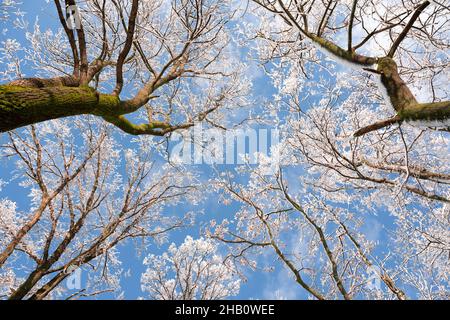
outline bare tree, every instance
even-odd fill
[[[239,286],[234,273],[244,276],[247,270],[274,271],[275,261],[309,299],[449,299],[450,242],[450,161],[448,61],[449,9],[442,1],[326,0],[252,0],[246,13],[239,22],[228,2],[213,0],[91,0],[54,2],[61,29],[41,31],[38,23],[27,34],[27,47],[14,38],[5,40],[0,51],[0,79],[0,129],[6,141],[1,150],[7,158],[15,159],[19,184],[30,191],[31,203],[28,211],[9,199],[0,199],[0,296],[13,299],[76,298],[118,289],[120,274],[117,246],[133,239],[138,249],[189,222],[188,217],[169,217],[163,214],[167,206],[208,196],[226,205],[232,204],[233,215],[220,222],[211,219],[204,239],[187,238],[180,246],[172,245],[163,255],[148,255],[146,272],[141,277],[142,290],[155,299],[220,299],[236,294]],[[127,148],[116,142],[102,119],[133,135],[169,136],[175,131],[191,128],[198,120],[223,130],[229,127],[236,110],[254,100],[264,106],[249,112],[247,120],[277,127],[283,135],[280,143],[272,146],[271,156],[258,154],[259,164],[238,166],[235,174],[218,168],[202,185],[200,195],[192,172],[169,162],[161,166],[149,156],[164,144],[153,145],[148,137],[129,138]],[[84,289],[70,296],[61,284],[75,268],[92,268],[92,278]],[[251,84],[246,77],[253,61],[261,66],[264,89],[249,97]],[[65,18],[77,7],[82,19],[77,29]],[[24,78],[24,63],[36,70],[35,78]],[[224,259],[218,254],[216,240],[229,249]],[[20,278],[16,269],[23,260],[27,277]],[[370,274],[380,282],[378,288],[368,285]],[[90,116],[69,117],[88,113],[101,120],[93,126]],[[117,169],[121,158],[126,165],[126,172]],[[23,133],[10,130],[31,124]],[[233,119],[233,125],[241,127],[243,123]],[[145,120],[141,126],[130,121]]]
[[[17,79],[0,86],[0,132],[5,132],[23,126],[48,120],[84,114],[96,115],[132,135],[145,134],[161,136],[176,130],[193,126],[194,121],[203,121],[221,107],[229,105],[232,100],[245,94],[245,88],[236,68],[232,67],[226,55],[226,49],[229,43],[225,26],[233,15],[232,10],[222,1],[195,0],[123,1],[90,0],[80,3],[74,0],[56,1],[54,3],[66,40],[60,32],[52,39],[53,34],[42,33],[37,26],[30,37],[31,47],[27,59],[37,66],[37,73],[48,77],[21,78],[21,73],[16,72]],[[141,124],[134,124],[124,116],[142,110],[147,110],[148,122]],[[200,87],[210,87],[198,95],[196,100],[181,93],[188,91],[192,94]],[[233,101],[233,107],[239,106],[239,102]],[[69,22],[74,15],[77,22]]]
[[[17,211],[6,201],[1,208],[0,223],[1,238],[0,243],[1,268],[4,272],[13,271],[16,259],[24,259],[27,274],[23,280],[17,281],[8,290],[9,299],[43,299],[56,294],[65,294],[60,285],[74,269],[89,266],[95,276],[81,293],[85,295],[95,293],[97,287],[107,290],[117,290],[113,270],[117,267],[116,246],[130,240],[141,240],[142,245],[148,245],[148,241],[163,237],[169,231],[189,223],[188,216],[173,217],[161,215],[165,205],[174,205],[194,189],[188,174],[180,177],[177,170],[158,168],[145,150],[135,151],[129,150],[125,152],[126,173],[121,177],[118,168],[122,154],[114,148],[114,142],[106,130],[85,121],[76,120],[74,125],[79,127],[71,130],[61,121],[39,131],[32,126],[29,135],[19,135],[12,132],[8,143],[2,146],[4,155],[17,160],[17,166],[23,176],[23,182],[31,191],[32,213]],[[81,143],[70,137],[76,130],[84,139]]]
[[[287,32],[297,32],[302,47],[308,46],[320,49],[327,55],[341,63],[376,74],[380,79],[380,90],[386,92],[386,100],[396,113],[393,117],[373,123],[356,131],[354,136],[360,136],[372,131],[405,121],[420,121],[424,122],[441,121],[446,122],[450,116],[450,102],[437,100],[434,87],[434,76],[442,72],[448,63],[431,66],[433,73],[431,81],[432,102],[420,103],[410,89],[408,83],[403,80],[400,72],[406,74],[408,67],[407,58],[414,59],[415,54],[420,55],[417,49],[421,42],[428,42],[436,51],[449,48],[445,37],[448,27],[448,7],[437,2],[430,7],[431,1],[411,1],[407,4],[377,1],[338,1],[252,0],[273,15],[280,17],[287,26]],[[383,44],[387,41],[382,41],[380,55],[373,56],[374,47],[368,44],[389,38],[393,41],[387,47]],[[345,47],[331,39],[342,34],[347,30],[347,43]],[[354,42],[354,31],[357,26],[361,40],[357,43]],[[411,39],[416,42],[410,49],[402,44]],[[339,22],[337,17],[341,13],[345,18]],[[297,40],[292,46],[299,45]],[[398,62],[403,70],[399,71]],[[357,53],[358,49],[365,53]],[[414,79],[408,79],[410,83]],[[370,23],[371,27],[366,26]]]
[[[393,239],[384,257],[376,253],[380,244],[368,238],[366,228],[371,228],[370,219],[376,205],[366,201],[356,192],[346,194],[340,190],[320,192],[319,187],[311,188],[308,184],[309,176],[299,177],[291,192],[283,173],[293,170],[282,166],[274,175],[268,175],[260,168],[247,168],[252,175],[248,185],[236,183],[230,175],[217,180],[217,187],[224,191],[223,197],[237,202],[241,207],[231,222],[227,219],[217,225],[213,222],[209,236],[228,245],[230,252],[228,258],[237,264],[254,269],[258,268],[269,272],[273,271],[273,264],[267,258],[269,253],[285,267],[295,281],[309,296],[320,300],[331,299],[396,299],[403,300],[419,296],[426,299],[445,299],[446,293],[445,285],[446,279],[448,245],[445,218],[449,215],[445,208],[435,210],[436,219],[419,216],[420,209],[414,212],[416,219],[401,216],[398,222],[399,230],[392,230]],[[372,278],[379,279],[381,286],[376,288],[369,286]],[[412,235],[417,240],[411,244]],[[411,296],[406,294],[406,285]],[[259,259],[262,254],[267,259]]]
[[[212,300],[225,299],[237,294],[240,287],[240,280],[232,263],[224,263],[223,259],[218,252],[218,246],[210,239],[204,239],[202,238],[195,240],[191,237],[187,236],[184,242],[178,248],[174,243],[169,247],[168,251],[159,256],[152,255],[148,256],[144,262],[148,267],[146,271],[141,278],[141,285],[144,292],[148,292],[151,298],[161,300]]]

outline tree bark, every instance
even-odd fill
[[[114,125],[127,133],[135,135],[153,135],[162,136],[175,130],[191,127],[193,122],[175,125],[166,122],[156,121],[143,124],[135,124],[126,119],[124,115],[135,112],[153,98],[151,95],[156,89],[180,76],[179,72],[175,70],[165,77],[157,79],[148,83],[131,99],[122,101],[117,95],[100,93],[93,88],[81,84],[78,78],[71,76],[45,79],[37,78],[20,79],[0,86],[0,133],[16,129],[28,125],[50,120],[78,115],[89,114],[102,117],[106,121]],[[87,76],[92,77],[108,63],[96,60],[91,66]],[[211,111],[199,114],[199,118],[203,117]]]
[[[108,116],[112,118],[124,113],[124,109],[125,105],[116,97],[111,95],[101,94],[89,87],[75,87],[59,86],[38,88],[34,87],[25,87],[14,85],[0,85],[0,132],[6,132],[24,126],[54,119],[85,114],[91,114],[104,117]]]
[[[433,126],[433,122],[441,122],[443,127],[445,122],[449,123],[450,115],[450,101],[426,103],[419,103],[411,91],[408,86],[400,76],[398,72],[398,68],[396,62],[390,57],[378,58],[378,65],[377,70],[368,70],[378,74],[382,84],[385,88],[391,104],[396,112],[395,116],[391,118],[376,122],[360,129],[355,132],[353,136],[358,137],[366,134],[392,125],[396,123],[401,123],[404,121],[417,121],[422,122],[426,125]],[[450,127],[450,123],[446,125]]]
[[[93,113],[99,104],[99,97],[93,89],[86,88],[57,86],[59,87],[32,88],[10,85],[0,86],[0,132],[4,132],[28,125],[48,120],[83,114]]]
[[[406,120],[407,121],[413,120],[420,121],[444,121],[450,118],[450,101],[426,103],[418,103],[418,102],[406,83],[401,78],[398,72],[398,68],[396,63],[391,57],[386,57],[378,59],[378,67],[377,71],[381,74],[381,81],[386,90],[392,105],[395,110],[400,121]]]

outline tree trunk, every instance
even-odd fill
[[[30,291],[38,281],[42,279],[49,267],[50,266],[40,266],[30,274],[26,281],[20,285],[8,299],[11,300],[20,300],[24,298]]]
[[[38,88],[32,87],[25,87],[14,85],[0,85],[0,132],[4,132],[28,125],[59,118],[84,114],[92,114],[100,116],[115,116],[121,112],[121,102],[117,97],[109,95],[101,94],[89,87],[73,87],[59,86]]]

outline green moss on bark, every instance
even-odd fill
[[[411,107],[417,104],[417,101],[405,82],[401,78],[398,72],[397,65],[393,59],[388,57],[378,59],[378,71],[381,75],[381,81],[386,90],[389,97],[392,105],[395,110],[399,113],[403,110]]]
[[[400,117],[405,120],[412,120],[421,121],[419,120],[428,121],[444,121],[450,119],[450,101],[443,102],[428,103],[420,104],[416,104],[407,108],[406,108],[399,112]]]
[[[49,120],[71,116],[85,114],[92,114],[102,116],[120,114],[120,100],[116,96],[100,94],[92,88],[88,87],[57,87],[33,88],[9,85],[2,85],[0,88],[0,132],[4,132],[27,125]]]
[[[310,39],[331,53],[341,58],[350,62],[366,66],[374,65],[377,61],[376,58],[364,56],[358,54],[354,51],[348,51],[338,46],[332,42],[325,39],[312,34],[309,34]]]

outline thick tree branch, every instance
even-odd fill
[[[105,116],[104,119],[117,127],[123,131],[129,134],[136,135],[150,135],[163,136],[169,128],[171,128],[170,124],[162,122],[153,122],[145,124],[134,124],[122,115],[117,116]]]
[[[440,183],[450,183],[450,174],[440,173],[430,171],[424,168],[417,167],[410,164],[409,169],[409,174],[414,177],[424,180],[428,180]],[[403,165],[397,165],[381,163],[380,164],[371,162],[366,159],[361,159],[362,163],[372,168],[383,170],[391,172],[402,173],[407,173],[407,171]]]
[[[89,81],[88,80],[88,71],[89,65],[88,61],[87,46],[86,37],[80,16],[79,27],[77,31],[80,60],[80,85],[87,85]],[[74,0],[66,0],[66,7],[77,6],[76,1]]]
[[[122,115],[116,116],[111,116],[110,115],[102,117],[107,121],[119,128],[123,131],[129,134],[136,135],[146,135],[163,136],[169,133],[174,131],[183,129],[187,129],[195,125],[194,121],[183,123],[176,125],[171,125],[170,123],[158,121],[153,121],[149,123],[139,124],[134,124]],[[197,115],[196,120],[200,122],[206,119],[209,114],[213,112],[219,108],[218,102],[215,106]]]
[[[59,0],[54,0],[57,10],[60,22],[67,36],[72,52],[74,62],[73,73],[74,77],[79,77],[80,69],[80,59],[78,49],[76,42],[75,37],[73,30],[69,29],[68,24],[67,26],[66,18],[63,11]]]
[[[373,123],[374,124],[369,125],[358,130],[354,133],[354,137],[359,137],[366,134],[392,125],[398,123],[402,121],[400,117],[398,116],[397,116],[392,117],[392,118]]]
[[[277,0],[283,10],[284,13],[292,24],[295,25],[300,32],[312,41],[327,51],[331,54],[339,57],[352,63],[360,65],[371,66],[377,62],[376,58],[361,55],[357,54],[352,49],[350,52],[340,47],[331,41],[327,40],[322,37],[306,31],[305,29],[300,26],[296,19],[292,14],[285,6],[281,0]]]
[[[12,81],[7,85],[11,86],[15,86],[33,88],[57,87],[59,86],[72,87],[78,87],[80,84],[79,78],[74,76],[62,76],[64,77],[46,78],[48,79],[42,78],[24,78]]]
[[[357,3],[357,0],[353,0],[352,8],[349,20],[348,35],[348,51],[351,52],[352,50],[352,38],[353,26],[355,15]]]
[[[118,57],[116,68],[116,86],[113,92],[114,95],[118,96],[122,90],[123,86],[123,66],[126,59],[132,46],[135,32],[137,14],[138,12],[139,0],[133,0],[127,28],[126,33],[127,34],[124,46]]]
[[[329,19],[326,17],[330,15],[328,13],[333,2],[333,0],[329,0],[324,13],[317,28],[316,34],[320,37],[323,31],[324,27],[327,23],[326,21]]]
[[[360,129],[354,133],[355,137],[361,136],[367,133],[386,127],[395,123],[399,123],[403,121],[417,121],[421,122],[425,125],[433,126],[433,122],[447,122],[450,117],[450,101],[427,103],[418,103],[418,102],[408,86],[400,76],[396,62],[390,57],[379,58],[377,70],[368,70],[379,75],[382,85],[384,86],[389,97],[390,103],[397,113],[395,117],[386,120],[380,121]]]
[[[387,56],[393,58],[394,55],[401,42],[402,42],[407,35],[410,30],[415,22],[423,11],[430,3],[429,1],[425,1],[417,8],[408,23],[400,34],[395,41],[390,50]]]

